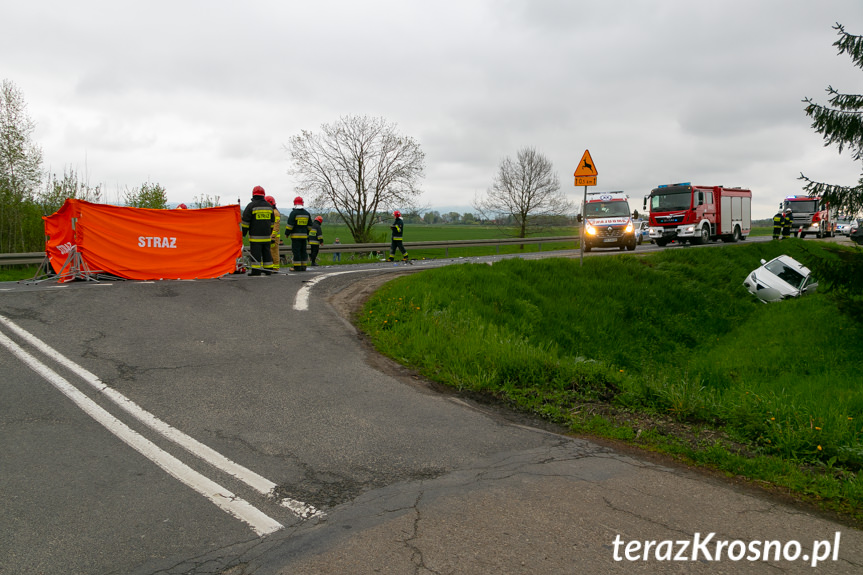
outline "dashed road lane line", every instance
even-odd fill
[[[243,466],[229,459],[216,451],[168,424],[142,408],[125,396],[102,382],[97,376],[67,358],[30,333],[21,328],[4,316],[0,316],[0,323],[12,331],[25,341],[48,357],[72,372],[128,413],[152,429],[218,469],[238,479],[259,493],[268,497],[275,497],[276,484]],[[312,506],[300,501],[284,497],[279,503],[301,518],[322,517],[323,513]]]
[[[282,524],[268,516],[247,502],[203,475],[192,469],[133,430],[106,411],[61,376],[39,361],[4,334],[0,332],[0,343],[20,360],[50,383],[86,413],[121,440],[160,467],[170,475],[208,499],[222,510],[247,524],[260,536],[267,535],[283,528]]]

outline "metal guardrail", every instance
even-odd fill
[[[44,260],[46,255],[45,252],[29,252],[25,253],[12,253],[0,254],[0,266],[17,265],[30,265],[39,264]]]
[[[496,246],[498,254],[501,246],[509,245],[538,244],[541,252],[542,244],[557,243],[578,242],[578,236],[558,236],[556,237],[510,238],[470,240],[442,241],[405,242],[405,249],[412,250],[445,249],[445,257],[449,257],[449,248],[462,248],[484,246]],[[347,244],[325,244],[320,247],[320,253],[331,253],[388,252],[391,244],[385,243]],[[39,265],[45,258],[45,252],[30,252],[26,253],[12,253],[0,254],[0,266],[19,265]],[[291,250],[289,241],[279,247],[279,255],[290,255]]]

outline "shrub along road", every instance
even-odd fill
[[[858,573],[863,562],[863,533],[750,490],[665,463],[558,434],[555,429],[442,392],[375,353],[344,317],[372,288],[361,272],[327,277],[313,286],[306,312],[291,305],[303,282],[321,272],[265,278],[234,277],[194,282],[126,282],[15,290],[0,294],[0,358],[5,379],[0,387],[0,497],[5,502],[0,521],[0,551],[4,568],[16,573],[475,573],[667,572],[712,570],[721,540],[721,572],[809,571],[816,556],[824,573]],[[793,559],[761,561],[762,541],[778,541]],[[367,267],[375,278],[422,269],[422,265],[393,268],[383,264]],[[734,560],[743,544],[757,560]],[[665,559],[670,546],[687,564]],[[643,561],[645,541],[655,541]]]

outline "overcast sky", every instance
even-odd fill
[[[591,0],[445,0],[183,1],[25,1],[4,3],[0,40],[0,77],[16,83],[37,126],[33,137],[44,153],[44,167],[59,175],[71,167],[92,185],[102,184],[105,201],[117,201],[123,191],[149,181],[165,186],[170,202],[192,203],[196,197],[218,196],[222,203],[247,202],[255,185],[262,185],[285,209],[295,194],[285,143],[302,129],[316,131],[346,115],[380,116],[419,142],[427,157],[421,204],[440,210],[470,211],[475,196],[486,192],[501,160],[530,145],[552,161],[568,198],[580,200],[584,187],[574,187],[572,174],[585,150],[589,150],[600,175],[593,191],[624,190],[638,200],[657,184],[690,181],[695,184],[751,187],[755,218],[771,217],[782,196],[800,192],[799,173],[829,183],[856,185],[861,165],[822,144],[800,102],[806,95],[824,103],[828,84],[845,93],[863,93],[863,72],[835,50],[837,20],[852,34],[863,34],[863,0]]]

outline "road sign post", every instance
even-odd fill
[[[589,151],[586,149],[577,168],[574,173],[574,186],[584,186],[584,191],[582,207],[582,217],[580,233],[580,263],[583,267],[584,246],[585,240],[585,230],[586,220],[584,216],[584,208],[586,204],[586,195],[588,186],[596,186],[598,173]]]

